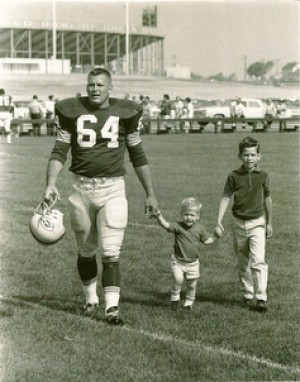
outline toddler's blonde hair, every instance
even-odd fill
[[[193,210],[198,214],[200,214],[200,211],[202,207],[202,205],[196,198],[192,197],[189,197],[182,200],[181,205],[181,212],[182,214],[189,210]]]

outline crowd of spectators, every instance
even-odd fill
[[[143,129],[142,133],[148,133],[151,129],[151,119],[159,119],[160,127],[164,129],[169,133],[174,132],[183,132],[188,133],[190,129],[190,123],[187,121],[179,121],[182,119],[193,119],[196,102],[189,97],[184,98],[178,95],[172,100],[169,94],[163,94],[161,99],[157,102],[153,100],[147,95],[140,94],[139,96],[133,95],[126,93],[123,99],[128,99],[138,103],[143,106]],[[56,135],[54,122],[55,104],[56,101],[53,95],[49,95],[47,101],[41,101],[37,95],[33,95],[32,100],[28,106],[28,116],[32,121],[32,129],[30,134],[34,136],[40,136],[42,129],[40,119],[46,119],[46,134],[51,136]],[[264,100],[265,108],[265,117],[263,124],[267,130],[270,128],[273,122],[274,118],[283,118],[286,116],[287,106],[285,100],[281,99],[274,101],[271,99]],[[10,106],[10,110],[8,114],[6,106],[2,105],[2,111],[3,119],[0,118],[0,127],[4,133],[9,143],[11,140],[9,135],[13,134],[17,137],[19,132],[13,125],[9,134],[7,126],[13,118],[19,118],[14,111],[14,105],[12,97],[5,95],[5,89],[1,89],[0,100],[3,104],[9,100]],[[246,127],[246,122],[244,119],[242,98],[236,97],[232,102],[230,106],[230,115],[241,120],[242,129]],[[232,122],[232,129],[236,128],[235,122]],[[81,93],[77,93],[76,97],[81,97]]]

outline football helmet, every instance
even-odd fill
[[[35,239],[39,242],[43,244],[53,244],[57,242],[65,235],[66,231],[63,222],[63,214],[57,209],[53,209],[54,206],[58,198],[55,198],[48,201],[45,200],[41,201],[35,209],[29,223],[29,228],[31,233]]]

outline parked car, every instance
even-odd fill
[[[231,104],[233,101],[233,99],[229,99],[222,102],[221,101],[217,104],[199,108],[194,110],[194,114],[195,118],[199,117],[200,118],[231,118]],[[242,98],[242,102],[244,106],[244,116],[247,120],[247,118],[263,118],[265,113],[265,108],[264,104],[261,100],[257,99],[246,98]],[[206,126],[207,123],[204,122],[200,124]]]

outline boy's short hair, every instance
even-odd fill
[[[258,141],[251,137],[245,137],[239,144],[239,153],[242,154],[245,148],[249,148],[256,147],[257,151],[257,153],[260,153],[260,145]]]
[[[193,197],[188,197],[190,198],[185,198],[181,203],[181,213],[183,213],[189,210],[195,210],[197,214],[200,214],[200,211],[202,207],[202,205],[197,199]]]

